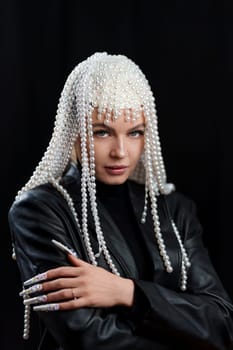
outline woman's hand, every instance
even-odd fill
[[[111,307],[117,305],[132,306],[133,302],[134,284],[132,280],[120,277],[100,267],[94,266],[86,262],[71,255],[67,255],[72,266],[65,266],[49,270],[45,273],[35,276],[34,281],[43,281],[43,283],[36,284],[20,293],[20,295],[25,297],[24,304],[43,304],[34,307],[34,310],[41,311],[63,310],[67,310],[85,307]],[[37,292],[44,293],[31,299],[31,294]]]

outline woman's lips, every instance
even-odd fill
[[[126,170],[129,167],[127,166],[106,166],[105,168],[108,174],[113,175],[120,175],[124,174]]]

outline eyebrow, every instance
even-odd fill
[[[94,123],[92,124],[93,128],[97,127],[101,127],[107,129],[111,131],[115,131],[115,129],[109,126],[104,124],[105,123]],[[141,127],[144,127],[145,129],[145,125],[146,124],[143,123],[139,124],[127,130],[129,131],[133,131]]]

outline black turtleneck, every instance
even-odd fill
[[[137,223],[138,218],[136,218],[131,203],[128,192],[128,183],[126,182],[120,185],[108,185],[98,181],[96,183],[97,197],[105,207],[118,227],[120,231],[124,237],[131,252],[135,259],[140,279],[150,279],[150,268],[149,263],[147,259],[144,258],[148,256],[145,244],[143,240],[141,232]]]

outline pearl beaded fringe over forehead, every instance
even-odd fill
[[[92,124],[92,113],[95,107],[98,111],[98,118],[106,124],[117,119],[124,109],[126,121],[136,121],[142,112],[146,120],[145,141],[144,153],[130,177],[134,181],[145,184],[145,204],[141,219],[142,224],[146,221],[147,201],[150,197],[155,236],[164,265],[169,274],[173,271],[160,228],[160,224],[157,209],[157,201],[156,196],[160,193],[167,195],[174,190],[174,185],[166,183],[166,174],[162,156],[157,124],[157,119],[154,98],[148,82],[141,70],[133,61],[122,55],[110,55],[104,52],[94,54],[76,66],[68,77],[60,98],[55,123],[54,131],[48,147],[42,159],[27,183],[17,194],[16,199],[20,198],[25,192],[43,183],[50,182],[65,198],[74,216],[78,227],[81,231],[91,264],[97,265],[99,255],[103,254],[112,272],[119,274],[106,245],[100,222],[96,200],[95,167],[95,154]],[[81,160],[82,166],[81,185],[82,207],[82,227],[80,227],[79,219],[75,210],[72,199],[67,191],[60,185],[59,181],[69,161],[74,143],[78,135],[80,135],[81,145]],[[181,289],[186,290],[187,270],[190,264],[185,250],[174,222],[172,220],[172,226],[180,246],[182,258],[181,283]],[[93,251],[88,231],[87,212],[88,200],[90,200],[91,211],[95,222],[96,232],[99,248],[98,252]],[[89,140],[90,156],[87,151],[87,140]]]

